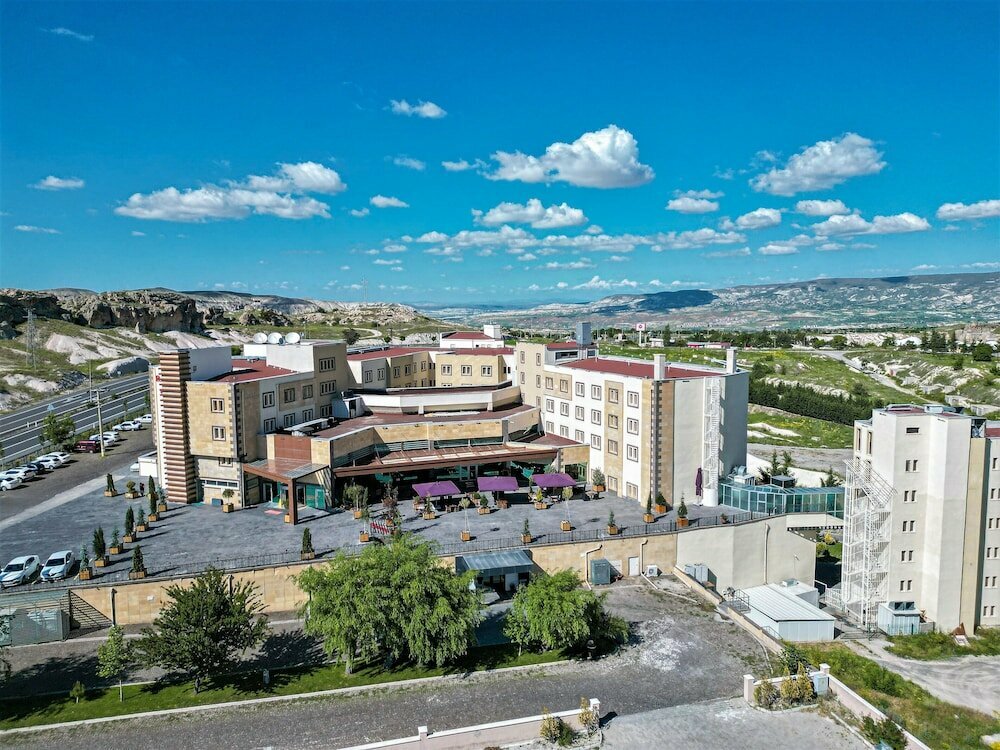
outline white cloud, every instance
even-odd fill
[[[351,270],[351,266],[347,265],[343,265],[339,267],[341,271],[347,271]]]
[[[608,262],[626,262],[629,260],[628,256],[618,255],[613,255],[607,258]]]
[[[423,171],[426,167],[426,163],[418,159],[401,155],[393,158],[393,164],[402,167],[418,171]]]
[[[391,196],[375,195],[369,201],[371,205],[380,208],[408,208],[409,204],[396,197]]]
[[[577,285],[572,288],[577,289],[595,289],[630,288],[635,288],[639,286],[638,282],[627,279],[622,279],[618,281],[602,279],[599,275],[595,275],[588,281]]]
[[[893,234],[923,231],[930,229],[930,225],[925,219],[908,212],[890,216],[875,216],[871,223],[858,214],[832,216],[825,221],[812,225],[811,229],[819,236],[846,235],[862,235]]]
[[[52,228],[42,227],[31,225],[18,225],[14,227],[16,231],[30,233],[53,234],[53,235],[62,233],[60,231]]]
[[[719,203],[711,200],[682,196],[669,200],[665,208],[667,210],[687,214],[699,214],[713,212],[719,210]]]
[[[703,254],[703,257],[710,258],[718,258],[745,257],[751,255],[751,251],[749,247],[743,247],[743,248],[721,251],[715,251]]]
[[[351,209],[349,212],[351,216],[358,218],[362,218],[368,216],[371,210],[367,207],[359,209]]]
[[[405,100],[391,100],[390,105],[391,111],[395,114],[410,116],[416,116],[420,118],[437,119],[445,117],[447,113],[444,109],[432,102],[428,101],[420,101],[416,104],[411,104]]]
[[[138,237],[142,237],[146,236],[146,233],[140,231],[134,230],[131,232],[131,236]]]
[[[872,141],[854,133],[847,133],[839,138],[818,142],[790,158],[783,168],[775,168],[750,180],[750,184],[754,190],[782,196],[790,196],[797,193],[829,189],[853,177],[878,173],[885,167],[881,152],[876,150]]]
[[[1000,269],[1000,262],[975,262],[961,265],[963,268],[967,268],[980,270],[983,269]]]
[[[746,242],[746,236],[737,232],[720,232],[710,228],[703,228],[696,230],[685,231],[679,233],[671,232],[655,235],[657,241],[652,248],[655,253],[665,249],[686,249],[699,248],[715,244],[732,244]]]
[[[542,266],[545,270],[574,270],[591,269],[595,267],[593,263],[588,258],[582,258],[578,260],[566,262],[560,262],[552,261],[547,263]]]
[[[495,226],[512,223],[525,223],[539,229],[550,229],[581,225],[588,221],[581,209],[571,207],[566,203],[544,207],[539,199],[533,198],[523,204],[504,202],[484,213],[480,211],[473,211],[477,223],[487,226]]]
[[[402,261],[398,259],[388,259],[378,258],[373,261],[373,265],[394,266],[399,265]]]
[[[772,227],[781,224],[781,213],[778,209],[764,208],[759,208],[755,210],[740,216],[734,222],[727,220],[722,222],[722,229],[731,229],[752,230]]]
[[[65,27],[58,27],[43,30],[47,32],[58,36],[62,36],[75,39],[84,42],[92,42],[95,36],[80,33]]]
[[[38,182],[29,186],[35,189],[51,191],[82,189],[85,185],[85,180],[76,177],[64,178],[60,178],[52,175],[51,174]]]
[[[494,255],[494,250],[490,248],[487,248],[477,251],[476,255],[480,257],[490,257]]]
[[[268,176],[250,175],[243,184],[232,180],[228,183],[231,187],[255,190],[289,192],[310,192],[328,194],[336,194],[344,191],[347,187],[336,171],[316,162],[303,162],[299,163],[278,163],[278,173]]]
[[[446,171],[465,171],[473,168],[474,165],[464,159],[457,161],[442,161],[441,164]]]
[[[936,216],[940,220],[952,221],[982,219],[1000,216],[1000,199],[991,199],[967,205],[963,203],[945,203],[938,208]]]
[[[543,155],[536,157],[517,151],[513,153],[498,151],[491,156],[499,165],[495,171],[484,175],[490,179],[534,183],[562,181],[576,186],[602,188],[632,187],[648,183],[655,176],[652,168],[638,162],[638,145],[631,133],[612,124],[601,130],[585,133],[572,143],[556,142],[547,147]]]
[[[826,242],[817,246],[816,250],[821,252],[838,251],[846,247],[844,244],[835,242]]]
[[[850,212],[847,206],[841,200],[801,200],[796,203],[794,210],[798,213],[808,216],[821,216],[826,217],[836,215],[847,214]]]
[[[590,226],[584,230],[587,234],[596,235],[604,234],[604,229],[599,225],[595,224]]]
[[[921,264],[913,267],[911,270],[914,271],[921,271],[934,270],[939,268],[939,266],[932,264]]]
[[[795,254],[799,252],[798,248],[793,244],[786,242],[773,242],[758,248],[758,253],[764,255],[784,255]]]
[[[407,251],[407,247],[405,245],[395,244],[390,244],[383,247],[383,252],[388,253],[403,253]]]

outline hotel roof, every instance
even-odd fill
[[[585,345],[578,344],[577,342],[552,342],[547,344],[546,345],[546,349],[553,350],[573,350],[590,348],[594,346],[593,344]]]
[[[442,338],[461,340],[463,339],[472,340],[487,340],[494,341],[499,340],[491,337],[480,331],[458,331],[442,335]]]
[[[267,364],[266,360],[262,359],[232,359],[232,370],[228,372],[210,379],[205,382],[222,382],[231,383],[244,382],[286,375],[297,374],[296,371]]]
[[[426,347],[392,347],[385,349],[348,354],[346,358],[350,361],[359,361],[405,355],[429,351],[433,349]]]
[[[512,347],[481,347],[477,348],[456,348],[435,350],[440,354],[470,355],[487,356],[496,356],[513,354],[514,350]]]
[[[494,421],[537,408],[521,404],[487,411],[436,412],[422,414],[390,413],[374,413],[345,420],[330,428],[318,431],[311,436],[315,438],[336,438],[367,427],[390,425],[456,422]]]
[[[589,358],[561,364],[558,366],[569,368],[623,376],[652,379],[654,375],[653,363],[628,360],[597,358]],[[684,368],[668,364],[665,370],[665,379],[698,378],[716,376],[724,373],[717,371]]]

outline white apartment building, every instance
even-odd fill
[[[971,633],[977,625],[1000,626],[1000,425],[938,405],[893,405],[873,412],[871,419],[855,422],[854,458],[848,469],[846,501],[842,596],[847,609],[860,624],[873,625],[880,605],[912,602],[925,619],[946,633],[962,625]]]

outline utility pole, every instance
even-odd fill
[[[98,428],[98,435],[101,451],[101,457],[106,458],[105,451],[103,424],[101,406],[101,393],[99,388],[96,392],[97,396],[97,406]]]

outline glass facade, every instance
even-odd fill
[[[719,490],[719,503],[739,510],[773,514],[812,512],[824,512],[843,519],[844,497],[844,487],[804,487],[784,488],[769,484],[763,485],[750,485],[728,480],[721,480]]]

